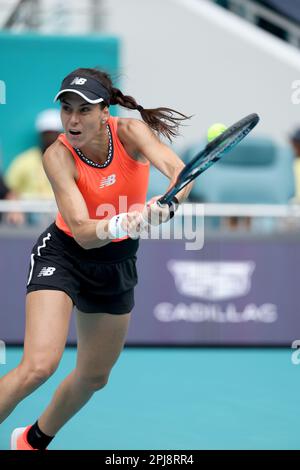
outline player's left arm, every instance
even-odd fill
[[[139,120],[133,119],[128,119],[125,125],[121,127],[121,140],[126,143],[137,152],[141,154],[162,173],[169,178],[170,183],[166,191],[174,184],[179,173],[185,166],[184,162],[179,157],[172,149],[160,141],[158,137],[154,133],[147,124]],[[188,196],[192,188],[193,183],[190,183],[175,196],[181,204]]]

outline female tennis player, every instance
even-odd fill
[[[166,145],[161,142],[157,134],[162,134],[170,139],[177,134],[179,123],[188,117],[169,108],[143,109],[132,96],[124,96],[119,89],[114,88],[109,75],[97,69],[80,68],[68,74],[54,100],[60,100],[62,124],[65,132],[46,151],[43,157],[44,168],[53,188],[59,210],[56,220],[41,234],[32,250],[28,279],[26,302],[26,327],[23,357],[20,364],[0,380],[0,423],[8,416],[22,399],[30,394],[49,378],[57,368],[65,347],[72,310],[75,306],[78,344],[76,366],[59,386],[49,405],[34,424],[15,429],[11,437],[11,448],[17,450],[45,450],[61,427],[84,406],[96,391],[103,388],[123,347],[134,302],[134,289],[137,283],[136,258],[139,242],[138,235],[145,217],[152,225],[167,221],[174,214],[177,204],[186,198],[190,190],[190,185],[184,188],[173,203],[160,207],[155,202],[159,196],[145,206],[150,164],[154,165],[169,178],[171,187],[184,164],[178,156]],[[139,111],[143,120],[110,117],[109,106],[116,104]]]

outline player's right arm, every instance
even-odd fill
[[[109,231],[109,220],[105,220],[91,219],[84,199],[76,183],[77,171],[74,160],[67,149],[58,140],[48,148],[43,156],[43,164],[45,171],[53,189],[58,208],[64,220],[70,229],[77,243],[85,249],[88,249],[101,247],[111,242],[112,237]],[[131,214],[128,216],[131,222],[136,216]]]

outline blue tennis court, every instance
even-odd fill
[[[300,449],[299,429],[299,401],[300,367],[291,363],[291,349],[253,349],[157,348],[126,348],[114,369],[107,387],[96,393],[89,403],[65,426],[50,445],[50,449],[105,449],[109,450],[146,449]],[[32,423],[45,408],[59,382],[71,371],[75,364],[76,350],[68,347],[65,352],[59,368],[49,381],[21,403],[1,427],[0,444],[1,449],[8,449],[11,429]],[[7,365],[1,365],[1,375],[17,365],[21,357],[21,348],[9,348],[7,354]]]

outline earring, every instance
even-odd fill
[[[106,122],[106,120],[102,120],[102,123],[105,124]]]

